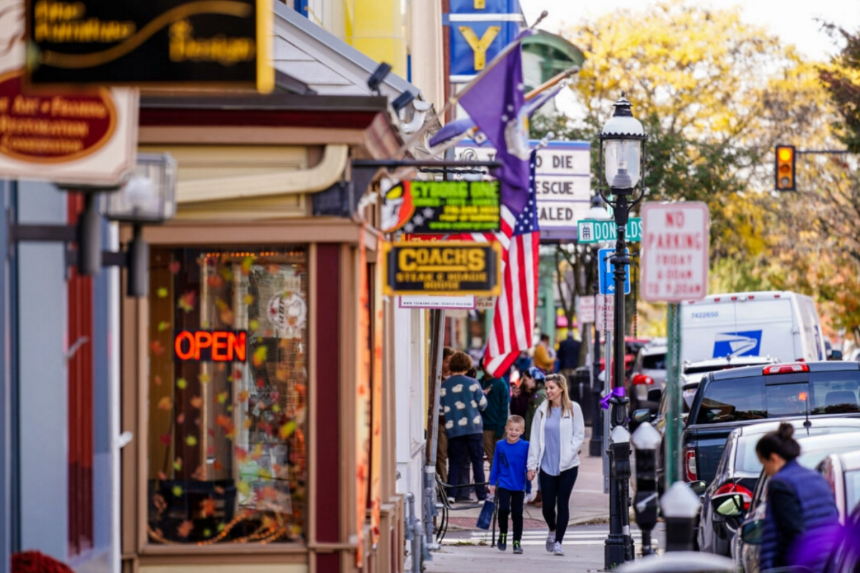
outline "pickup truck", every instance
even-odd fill
[[[682,437],[682,475],[687,482],[703,481],[708,485],[713,480],[730,432],[739,427],[767,420],[841,415],[860,418],[860,363],[842,362],[801,362],[748,367],[712,372],[703,377],[693,400]]]

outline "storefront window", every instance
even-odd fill
[[[211,544],[291,542],[302,540],[305,532],[307,477],[306,426],[307,408],[308,298],[307,251],[302,247],[238,249],[219,250],[189,248],[151,250],[149,310],[148,531],[151,542],[161,544]]]

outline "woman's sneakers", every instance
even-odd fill
[[[556,556],[564,556],[564,551],[563,551],[561,542],[555,541],[554,546],[552,553]]]
[[[548,532],[545,548],[548,553],[553,553],[554,551],[556,540],[556,535],[554,531]]]
[[[497,546],[500,551],[505,551],[506,549],[506,534],[500,534],[499,539],[497,543]],[[514,541],[514,552],[516,552],[516,547],[518,546],[519,542]]]
[[[513,554],[523,554],[523,550],[521,546],[521,542],[515,540],[513,543]]]

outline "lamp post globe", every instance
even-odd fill
[[[631,208],[644,198],[641,182],[644,174],[644,144],[647,138],[642,124],[633,117],[630,103],[622,92],[621,98],[614,103],[614,112],[599,132],[599,196],[612,207],[616,232],[615,254],[609,260],[614,266],[614,313],[614,341],[613,356],[605,358],[607,364],[611,364],[610,423],[612,435],[617,427],[627,428],[627,410],[625,357],[626,353],[625,334],[625,288],[627,269],[631,262],[627,252],[625,234]],[[610,520],[610,532],[606,542],[605,569],[613,569],[633,557],[633,544],[629,532],[629,482],[619,478],[625,474],[620,468],[629,467],[629,451],[622,448],[610,448],[611,475],[617,476],[610,482],[610,516],[619,516]],[[638,185],[640,191],[638,197],[633,196]]]

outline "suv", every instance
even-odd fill
[[[844,362],[811,362],[749,367],[725,370],[709,373],[703,377],[693,402],[682,439],[682,458],[683,474],[689,482],[700,480],[709,483],[714,477],[730,432],[736,428],[763,420],[790,419],[828,415],[860,416],[860,364]]]
[[[628,390],[631,411],[647,408],[656,413],[660,401],[648,401],[648,394],[650,389],[664,389],[667,375],[667,347],[665,339],[654,339],[653,341],[639,350],[629,379]]]

